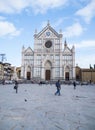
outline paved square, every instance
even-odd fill
[[[73,85],[62,85],[61,88],[61,96],[55,96],[54,94],[56,90],[56,89],[55,85],[48,85],[28,84],[19,84],[18,92],[17,95],[14,89],[13,90],[14,85],[0,85],[0,130],[95,130],[95,85],[86,85],[82,86],[78,85],[77,86],[76,90],[73,89]]]

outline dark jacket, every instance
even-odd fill
[[[74,80],[73,85],[76,86],[76,82]]]
[[[59,81],[57,81],[56,84],[57,89],[61,89],[61,86]]]

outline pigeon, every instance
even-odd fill
[[[25,102],[27,102],[27,99],[25,99]]]

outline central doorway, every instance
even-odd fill
[[[46,70],[45,75],[45,80],[50,80],[51,71],[50,70]]]
[[[52,69],[52,64],[50,60],[47,60],[44,65],[45,65],[45,80],[50,80],[51,78],[52,73],[51,75],[52,71],[51,67]]]
[[[27,80],[30,80],[31,76],[31,73],[29,72],[27,72]]]
[[[29,80],[31,79],[31,67],[29,65],[27,68],[27,74],[26,72],[27,76],[26,74],[27,80]]]
[[[69,80],[69,72],[66,72],[65,75],[65,80]]]

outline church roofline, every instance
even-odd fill
[[[63,51],[64,53],[67,48],[72,54],[72,49],[69,48],[67,44],[66,38],[65,37],[64,46],[64,47]]]
[[[32,53],[33,52],[34,54],[34,52],[31,47],[28,47],[25,51],[26,53],[28,49],[30,49]]]
[[[62,37],[62,34],[57,33],[55,30],[55,29],[52,28],[49,22],[48,22],[46,26],[37,34],[34,34],[34,37],[40,37],[41,34],[45,32],[45,31],[49,29],[50,31],[54,33],[57,37]]]
[[[67,48],[70,52],[71,53],[72,53],[72,49],[70,49],[67,45],[63,50],[64,53]]]

